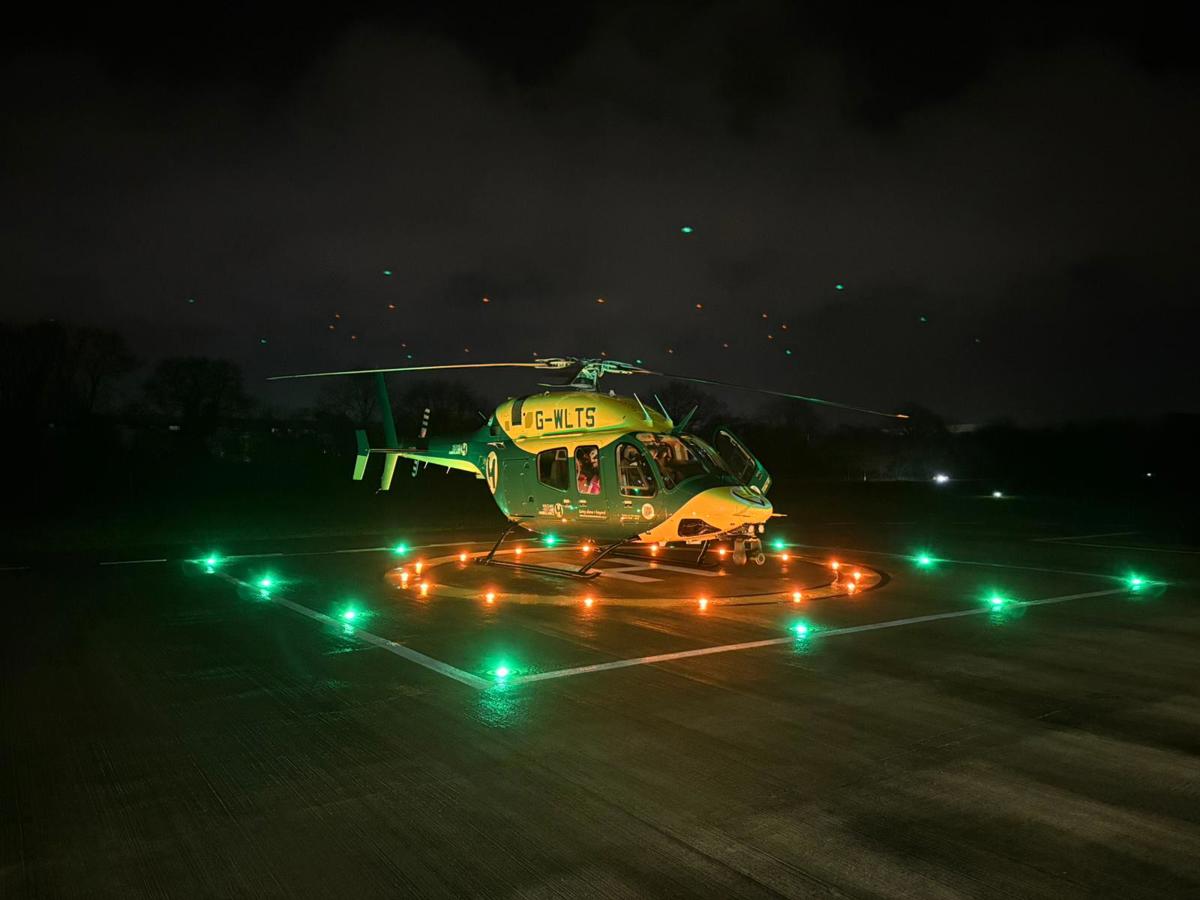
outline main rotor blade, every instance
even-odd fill
[[[656,371],[647,373],[682,381],[741,390],[754,392],[767,395],[803,401],[824,406],[843,409],[867,414],[900,419],[908,419],[908,415],[900,413],[889,413],[850,405],[814,397],[712,380],[678,375]]]
[[[575,364],[576,360],[556,358],[549,358],[535,362],[526,362],[451,364],[382,368],[295,374],[272,376],[266,379],[272,381],[279,380],[313,378],[319,377],[398,373],[403,372],[504,367],[516,367],[559,370],[568,368]]]

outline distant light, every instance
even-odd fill
[[[596,301],[597,304],[605,304],[606,302],[605,298],[603,297],[598,297]]]
[[[700,611],[705,611],[707,608],[709,602],[707,598],[702,597],[698,599],[698,604]]]
[[[786,349],[785,352],[786,355],[792,355],[792,350],[790,349]]]
[[[694,228],[691,226],[683,226],[680,230],[682,234],[688,235],[694,233]]]
[[[386,305],[389,310],[395,310],[396,308],[396,304],[394,303],[390,303]]]
[[[1004,496],[1002,491],[995,490],[991,493],[993,498],[1001,498]]]
[[[701,303],[696,303],[694,307],[698,310],[702,310],[703,308],[703,304]]]
[[[928,322],[928,318],[924,315],[920,315],[922,316],[919,316],[919,321],[923,324]]]
[[[838,291],[844,291],[845,287],[843,283],[838,283],[836,284],[835,285],[835,290]]]
[[[487,591],[485,595],[485,601],[489,604],[493,604],[496,598],[496,595],[494,591]]]
[[[399,543],[392,548],[393,554],[399,556],[405,555],[409,549],[408,545],[405,543]]]
[[[586,596],[584,600],[584,605],[588,608],[592,608],[594,604],[594,598],[590,596]]]
[[[385,276],[390,276],[393,274],[392,270],[388,269],[384,269],[382,274]]]
[[[511,673],[509,667],[505,665],[501,665],[495,669],[494,674],[496,678],[502,680],[508,678]]]
[[[490,303],[490,298],[486,296],[485,295],[482,299],[482,303],[486,304]]]
[[[1146,478],[1151,478],[1153,477],[1153,473],[1151,472],[1146,472],[1145,475]]]
[[[934,482],[939,484],[943,484],[947,483],[950,479],[948,475],[943,473],[938,473],[933,477]]]
[[[797,590],[793,592],[791,596],[793,603],[800,603],[802,600],[802,592]]]
[[[268,343],[267,338],[263,337],[259,339],[260,346],[261,345],[265,345]]]
[[[523,548],[519,546],[513,550],[515,556],[520,557],[523,552]]]
[[[189,297],[188,299],[187,297],[187,303],[191,304],[195,304],[196,302],[195,298],[193,298]]]

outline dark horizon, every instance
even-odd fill
[[[412,363],[532,359],[532,353],[642,359],[656,368],[890,409],[915,400],[953,421],[1043,424],[1197,411],[1191,350],[1197,296],[1196,61],[1171,23],[1052,8],[1009,11],[982,25],[963,12],[855,15],[755,6],[579,6],[550,17],[454,16],[429,8],[399,14],[345,7],[330,21],[280,22],[265,12],[222,11],[151,40],[105,17],[19,24],[7,38],[8,130],[4,153],[6,320],[88,324],[121,332],[147,364],[172,355],[229,358],[244,370],[249,391],[272,406],[308,401],[264,378],[286,372]],[[513,394],[536,379],[475,377],[465,383]]]

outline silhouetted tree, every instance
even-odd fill
[[[199,357],[165,359],[158,363],[144,387],[145,396],[153,408],[166,415],[178,419],[183,431],[191,442],[202,440],[211,434],[223,419],[242,414],[252,405],[244,390],[240,369],[232,362]]]

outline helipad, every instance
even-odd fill
[[[830,560],[785,553],[772,554],[762,566],[732,564],[723,548],[711,549],[702,558],[695,548],[639,548],[598,560],[583,576],[576,574],[600,550],[585,544],[568,546],[507,548],[497,553],[493,564],[486,564],[487,552],[473,548],[405,562],[387,570],[386,579],[395,589],[428,596],[534,604],[576,605],[587,600],[608,605],[668,607],[696,605],[700,600],[718,606],[795,602],[869,590],[887,580],[883,572],[860,565],[835,568]]]

